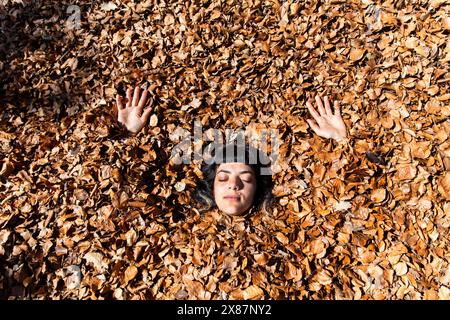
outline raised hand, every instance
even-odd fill
[[[315,97],[318,113],[309,100],[306,104],[308,109],[311,115],[315,121],[308,119],[307,121],[310,126],[315,133],[320,136],[324,138],[332,138],[338,141],[343,139],[347,137],[345,124],[342,118],[340,109],[339,104],[336,100],[334,103],[334,114],[331,109],[329,100],[326,95],[324,99],[324,104],[319,96]]]
[[[140,89],[137,85],[134,89],[134,93],[132,98],[133,87],[128,88],[126,94],[126,106],[123,105],[124,99],[122,96],[118,95],[116,96],[116,100],[118,112],[118,122],[122,123],[130,132],[137,133],[144,127],[150,116],[153,109],[152,107],[147,108],[143,111],[144,106],[146,105],[148,92],[146,89],[143,89],[142,94]]]

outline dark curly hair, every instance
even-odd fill
[[[213,187],[217,169],[221,163],[227,163],[236,162],[243,163],[250,166],[254,171],[256,178],[256,190],[251,209],[262,210],[267,213],[273,202],[272,191],[273,186],[272,177],[270,169],[270,160],[263,152],[247,144],[238,144],[234,142],[224,145],[216,145],[211,154],[211,159],[202,165],[203,180],[198,182],[194,195],[194,199],[204,207],[199,208],[202,213],[216,207],[213,192]]]

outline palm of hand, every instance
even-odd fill
[[[325,138],[330,138],[337,139],[342,138],[342,135],[346,136],[345,135],[346,128],[344,123],[341,118],[334,115],[326,115],[319,118],[317,122],[319,127],[316,132],[319,135]]]
[[[130,132],[136,133],[140,131],[145,125],[149,118],[152,111],[151,107],[143,111],[143,109],[147,102],[148,91],[144,89],[141,96],[139,87],[135,87],[133,97],[131,96],[133,89],[129,88],[126,93],[127,97],[127,102],[125,106],[123,104],[123,99],[119,94],[116,98],[116,100],[118,111],[118,122],[123,124]]]
[[[118,110],[118,122],[122,123],[128,130],[134,133],[138,132],[139,131],[144,127],[145,123],[141,117],[141,113],[140,115],[138,108],[125,108],[121,110]]]

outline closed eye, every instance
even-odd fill
[[[253,181],[253,176],[251,175],[247,174],[243,176],[240,176],[241,181],[245,182],[246,183],[252,183]],[[225,175],[221,176],[217,176],[217,181],[222,182],[224,182],[228,180],[229,176]]]
[[[253,180],[253,176],[251,175],[247,175],[243,177],[241,177],[242,181],[249,183],[251,183]]]
[[[223,182],[227,180],[228,180],[228,175],[220,174],[222,175],[218,175],[217,178],[218,181]]]

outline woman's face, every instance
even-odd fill
[[[215,201],[219,209],[223,212],[230,215],[240,215],[249,209],[252,205],[256,189],[256,177],[252,168],[244,163],[221,163],[216,170],[213,192]]]

